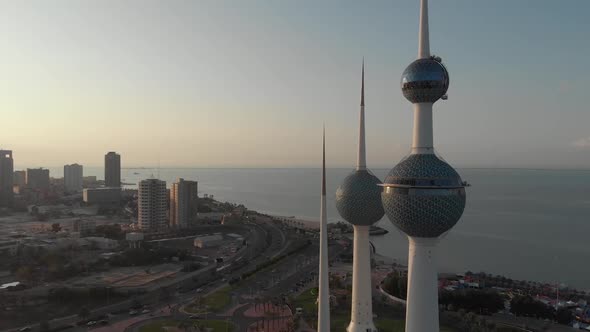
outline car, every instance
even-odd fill
[[[32,329],[33,328],[26,326],[28,327],[24,327],[18,330],[20,332],[31,331]]]
[[[104,325],[108,325],[109,323],[109,321],[107,320],[102,320],[98,322],[99,324]]]
[[[189,316],[189,319],[201,319],[201,316],[199,315],[193,315]]]
[[[93,326],[97,324],[97,322],[95,321],[90,321],[85,325],[89,326]]]
[[[201,287],[202,288],[198,288],[196,291],[196,293],[198,293],[202,292],[203,288]]]
[[[145,309],[140,313],[145,314],[150,313],[150,310],[149,309]]]
[[[131,310],[130,312],[129,310],[129,315],[133,316],[138,314],[139,313],[135,310]]]

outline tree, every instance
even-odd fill
[[[556,313],[556,321],[560,324],[569,325],[572,321],[574,318],[572,311],[566,308],[559,308]]]
[[[407,277],[400,276],[396,273],[392,273],[384,280],[383,287],[386,292],[398,298],[402,299],[406,299],[407,293]]]
[[[554,314],[552,308],[536,300],[529,296],[515,296],[511,301],[511,307],[510,311],[514,314],[518,316],[523,316],[541,318],[547,318],[552,319]]]
[[[62,228],[61,227],[60,223],[53,223],[51,226],[52,232],[56,233],[60,231],[61,231]]]
[[[45,321],[40,322],[40,324],[39,328],[40,332],[46,332],[50,330],[50,326],[49,322],[44,320]]]
[[[124,239],[125,234],[123,233],[119,224],[110,224],[108,225],[97,225],[95,229],[94,233],[103,237],[111,239],[120,240]]]
[[[159,299],[161,302],[165,302],[169,300],[171,297],[170,291],[166,288],[160,288]]]
[[[136,309],[141,307],[141,304],[137,298],[132,299],[131,308]]]
[[[468,290],[450,291],[442,291],[439,297],[439,303],[445,306],[455,308],[453,309],[461,308],[469,311],[473,311],[485,314],[495,313],[504,308],[504,300],[501,295],[495,292],[483,290],[467,289]]]
[[[84,320],[85,319],[89,317],[91,312],[90,311],[88,307],[84,306],[79,310],[78,317]]]
[[[32,267],[26,266],[20,266],[15,273],[18,280],[22,281],[29,282],[33,280],[33,272],[31,268]]]

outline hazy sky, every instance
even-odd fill
[[[112,150],[121,153],[123,166],[192,166],[263,167],[320,166],[321,123],[326,123],[328,166],[353,167],[356,155],[361,58],[366,58],[368,161],[370,167],[391,167],[410,150],[412,121],[412,105],[403,98],[398,83],[402,71],[417,56],[418,0],[386,1],[303,0],[119,1],[0,1],[0,147],[14,150],[15,166],[53,166],[76,162],[91,166],[102,165],[104,153]],[[590,1],[495,0],[430,1],[431,50],[443,58],[451,74],[449,100],[435,103],[435,148],[454,166],[499,167],[545,167],[590,168],[590,111],[587,105],[590,49]]]

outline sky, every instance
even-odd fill
[[[390,168],[409,152],[413,117],[411,104],[403,98],[399,85],[401,73],[417,56],[419,1],[283,0],[193,0],[16,1],[0,0],[0,148],[14,150],[15,167],[50,167],[77,162],[89,166],[101,166],[107,151],[121,153],[123,167],[147,166],[180,167],[320,167],[322,125],[326,124],[327,164],[331,167],[353,167],[356,159],[361,61],[366,58],[366,104],[367,160],[369,167]],[[587,105],[590,49],[590,1],[500,0],[430,0],[431,53],[441,56],[450,73],[449,99],[434,105],[434,139],[437,152],[455,167],[590,168],[590,113]]]

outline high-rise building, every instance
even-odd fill
[[[49,169],[38,168],[34,169],[26,169],[26,184],[27,188],[38,190],[48,190],[50,186]]]
[[[366,165],[365,140],[365,109],[364,86],[364,61],[363,61],[359,126],[358,155],[356,169],[348,176],[344,180],[342,184],[336,191],[336,206],[340,215],[354,227],[352,294],[351,320],[347,328],[347,332],[376,332],[377,330],[373,322],[371,274],[370,267],[370,243],[369,236],[370,226],[382,219],[384,212],[381,202],[381,181],[369,171]]]
[[[388,217],[395,226],[408,236],[409,244],[408,286],[406,310],[406,332],[439,331],[438,290],[436,263],[436,246],[441,236],[449,231],[458,221],[462,215],[466,204],[465,186],[460,176],[450,165],[435,154],[433,146],[433,127],[432,114],[433,104],[440,99],[445,100],[449,82],[449,75],[440,58],[429,54],[428,5],[427,0],[421,0],[418,59],[409,65],[402,74],[401,85],[403,95],[413,104],[414,114],[412,152],[388,173],[383,184],[382,203]]]
[[[25,187],[26,183],[26,171],[23,170],[13,171],[13,186]]]
[[[324,129],[323,140],[323,149],[322,174],[321,195],[320,218],[320,251],[319,255],[318,294],[318,332],[330,332],[330,303],[329,280],[329,266],[327,224],[326,193],[326,180],[325,157],[325,131]]]
[[[83,189],[83,201],[88,204],[91,205],[95,204],[101,207],[110,209],[114,209],[119,207],[121,203],[121,188],[117,187],[101,187],[97,188],[89,188]]]
[[[166,187],[166,182],[158,179],[147,179],[139,182],[138,189],[138,222],[140,229],[148,231],[157,231],[167,227],[167,200],[168,193]]]
[[[71,192],[78,192],[82,190],[83,180],[83,166],[78,164],[73,164],[69,165],[64,165],[64,184],[66,191]]]
[[[187,228],[194,224],[197,215],[198,199],[198,181],[187,181],[181,178],[176,181],[178,182],[173,183],[170,192],[170,226],[178,228]]]
[[[121,187],[121,156],[115,152],[108,152],[105,156],[105,187]]]
[[[11,150],[0,150],[0,206],[7,207],[12,206],[13,198],[13,158]]]

